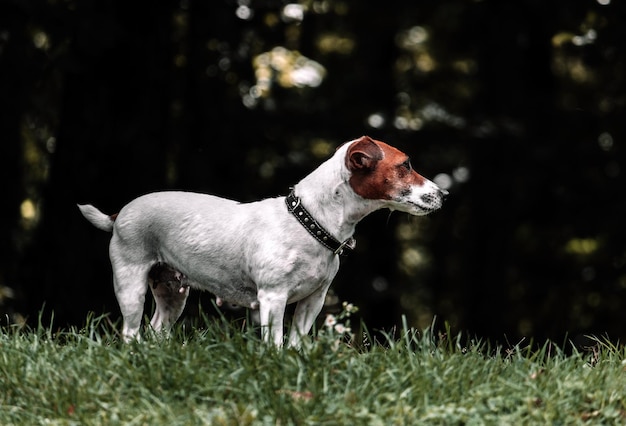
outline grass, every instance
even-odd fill
[[[402,337],[354,348],[333,328],[324,326],[317,339],[301,350],[278,350],[259,341],[256,331],[220,320],[202,319],[194,328],[178,326],[170,338],[154,336],[127,345],[118,341],[115,325],[108,324],[105,318],[90,318],[85,329],[56,333],[42,326],[32,330],[5,330],[0,333],[0,424],[104,425],[172,425],[310,425],[501,424],[623,424],[626,420],[625,349],[598,341],[592,351],[567,355],[550,343],[536,350],[516,348],[491,348],[476,342],[464,345],[461,338],[447,339],[403,327]]]

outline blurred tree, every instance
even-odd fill
[[[411,153],[416,168],[452,191],[444,210],[421,219],[380,212],[366,219],[357,231],[357,252],[344,262],[334,288],[340,299],[356,302],[370,327],[393,327],[405,313],[413,325],[428,326],[435,315],[459,328],[490,338],[527,336],[560,339],[564,333],[608,332],[614,337],[626,337],[620,321],[626,298],[626,254],[622,221],[626,204],[619,195],[624,184],[624,130],[620,121],[625,109],[623,5],[613,0],[581,2],[524,0],[516,2],[450,0],[445,2],[393,1],[381,5],[351,0],[168,2],[62,1],[2,2],[0,13],[0,158],[7,208],[0,213],[0,288],[18,300],[0,296],[0,306],[35,318],[44,300],[60,323],[80,323],[88,310],[116,312],[106,251],[108,236],[90,227],[77,212],[75,202],[91,202],[111,214],[140,193],[169,188],[204,191],[245,201],[280,194],[328,156],[338,144],[367,133]]]
[[[29,41],[20,31],[25,25],[28,17],[15,10],[0,14],[0,89],[3,100],[0,104],[0,177],[3,190],[4,208],[0,209],[0,246],[0,309],[12,314],[12,307],[7,307],[14,297],[17,280],[17,262],[20,243],[16,230],[20,223],[20,207],[24,198],[24,185],[22,179],[22,145],[18,142],[20,138],[20,123],[27,106],[26,98],[31,89],[27,85],[29,80],[25,77],[33,72],[29,67],[9,67],[8,62],[17,63],[24,50],[23,48]]]

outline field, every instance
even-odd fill
[[[626,377],[624,349],[600,341],[588,351],[565,354],[551,343],[534,350],[515,347],[493,349],[484,344],[408,329],[405,325],[400,337],[372,343],[367,339],[358,345],[347,344],[346,330],[333,323],[322,326],[317,337],[299,351],[291,349],[278,350],[262,343],[254,329],[220,320],[202,319],[195,327],[178,326],[169,338],[149,335],[140,342],[121,344],[116,334],[119,324],[109,324],[105,318],[89,318],[84,329],[59,332],[42,327],[32,330],[5,329],[0,334],[0,425],[105,425],[206,425],[310,425],[517,424],[623,424],[626,420]]]

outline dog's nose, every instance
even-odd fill
[[[438,192],[439,192],[439,194],[442,199],[446,199],[449,194],[449,192],[447,190],[443,189],[440,188]]]

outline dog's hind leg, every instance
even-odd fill
[[[149,286],[154,297],[156,306],[154,314],[151,320],[151,327],[156,331],[168,330],[173,325],[183,312],[189,292],[189,286],[184,275],[164,264],[158,264],[153,267],[149,274]]]
[[[129,341],[137,337],[140,329],[144,308],[145,295],[148,287],[148,275],[151,265],[149,261],[145,260],[147,256],[122,248],[120,242],[114,233],[110,247],[110,256],[112,265],[114,286],[115,293],[123,318],[123,327],[122,334],[125,341]]]
[[[125,341],[129,341],[137,337],[141,324],[144,307],[145,295],[147,288],[147,280],[148,268],[140,266],[126,265],[119,267],[113,265],[115,294],[123,317],[123,327],[122,334]]]

